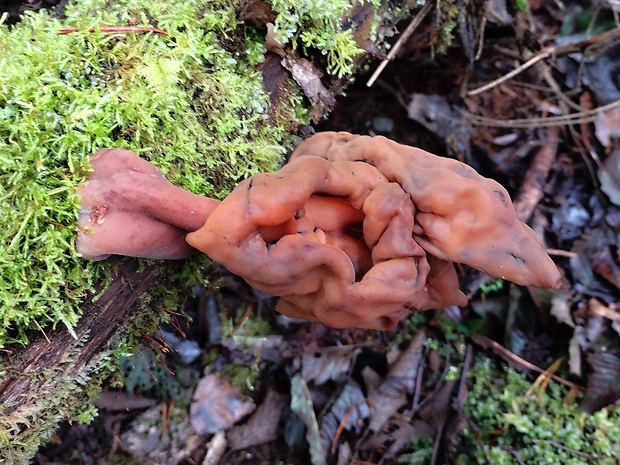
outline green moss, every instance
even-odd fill
[[[398,463],[404,463],[408,465],[425,465],[431,462],[433,454],[434,443],[433,439],[428,436],[423,436],[415,435],[410,441],[410,445],[413,452],[401,455],[398,459]]]
[[[347,0],[266,0],[277,14],[274,31],[279,41],[285,44],[290,42],[294,49],[301,48],[306,52],[310,49],[314,49],[327,56],[328,72],[341,78],[352,71],[355,58],[363,52],[354,41],[352,29],[345,29],[340,25],[355,2]],[[378,9],[378,2],[372,2],[374,6]]]
[[[233,1],[215,5],[187,0],[177,2],[84,0],[68,6],[63,23],[45,13],[26,14],[23,21],[11,29],[0,24],[0,167],[0,207],[2,211],[0,253],[0,347],[15,341],[26,342],[26,330],[64,324],[69,328],[78,320],[80,300],[111,265],[94,265],[81,260],[74,248],[78,210],[74,191],[87,173],[89,156],[101,146],[129,147],[159,166],[172,181],[196,193],[222,198],[239,180],[257,172],[278,168],[288,136],[283,125],[274,125],[267,113],[268,99],[255,66],[264,57],[262,39],[237,21]],[[104,35],[87,29],[100,25],[127,25],[131,16],[140,25],[151,25],[167,31],[169,35],[141,34]],[[83,31],[68,35],[58,35],[59,27],[76,26]],[[243,49],[229,50],[224,43],[244,44]],[[290,105],[297,108],[301,98],[292,95]]]
[[[258,362],[256,362],[256,366],[246,366],[235,364],[229,364],[224,366],[224,371],[223,376],[232,386],[238,388],[242,395],[243,395],[250,399],[254,391],[260,374],[260,370],[258,366]]]
[[[558,464],[581,465],[589,463],[607,465],[617,464],[620,460],[620,409],[612,407],[590,414],[579,410],[578,405],[564,403],[568,389],[552,381],[542,395],[525,396],[532,383],[511,368],[500,369],[486,358],[479,357],[469,375],[472,384],[465,407],[467,413],[483,434],[482,442],[493,463],[500,465],[518,465],[515,450],[523,464]],[[463,449],[471,452],[461,455],[456,463],[473,463],[486,464],[487,462],[473,431],[467,429],[463,435]]]

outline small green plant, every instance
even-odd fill
[[[353,2],[349,0],[304,0],[300,1],[282,0],[268,0],[273,9],[278,14],[275,23],[275,32],[278,39],[281,43],[291,43],[294,49],[300,47],[305,51],[311,48],[327,56],[328,72],[338,77],[342,77],[351,72],[355,58],[363,52],[357,45],[353,37],[353,29],[344,30],[341,26],[342,21],[353,6]]]
[[[409,465],[425,465],[430,463],[433,455],[434,443],[433,439],[429,436],[415,435],[410,439],[410,446],[413,451],[402,455],[398,458],[398,463],[401,463]]]
[[[614,465],[620,462],[620,409],[612,406],[591,414],[579,410],[578,405],[564,403],[568,389],[553,381],[540,396],[526,394],[531,385],[525,376],[510,368],[501,368],[485,357],[478,357],[474,366],[468,375],[472,385],[465,404],[465,410],[478,430],[466,429],[462,435],[459,449],[463,450],[455,464],[488,464],[485,454],[497,465],[517,465],[524,462],[529,465],[556,464],[583,465],[588,464]]]
[[[224,372],[223,377],[230,382],[231,385],[239,389],[241,393],[249,398],[253,393],[260,374],[259,366],[247,366],[235,364],[229,364],[224,366]]]
[[[221,313],[223,338],[227,337],[240,339],[265,336],[271,333],[272,329],[268,321],[258,318],[254,312],[250,309],[240,308],[235,317],[231,318],[224,312]]]
[[[505,281],[501,279],[497,279],[485,284],[486,283],[484,283],[480,285],[480,289],[485,296],[492,293],[498,292],[504,289],[504,287]]]

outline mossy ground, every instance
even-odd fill
[[[526,464],[557,464],[578,465],[589,464],[612,465],[620,462],[620,410],[611,406],[590,414],[578,409],[579,400],[570,394],[568,389],[556,382],[551,382],[548,387],[529,394],[532,383],[526,377],[507,367],[500,368],[487,358],[479,357],[470,376],[473,385],[465,406],[465,410],[482,433],[481,440],[489,457],[497,465],[518,465],[518,458]],[[471,463],[472,456],[480,465],[488,462],[473,429],[467,429],[464,439],[475,451],[469,458],[458,463]]]
[[[53,326],[61,322],[71,327],[79,318],[81,300],[109,265],[93,265],[81,259],[74,249],[78,208],[74,191],[88,173],[88,159],[99,147],[118,146],[132,149],[161,168],[172,181],[196,193],[222,198],[239,180],[259,171],[275,169],[281,162],[288,135],[281,123],[268,117],[268,99],[256,66],[264,57],[263,38],[237,21],[234,2],[199,2],[188,0],[177,2],[83,0],[67,7],[63,22],[46,13],[28,14],[15,27],[0,26],[0,187],[0,208],[2,212],[0,251],[0,347],[15,341],[26,342],[26,330]],[[105,35],[88,29],[102,25],[128,25],[132,23],[164,29],[169,35],[146,33]],[[76,26],[81,32],[59,36],[60,27]],[[298,97],[291,97],[290,108],[302,109]],[[233,51],[223,46],[227,42],[238,44]]]
[[[146,0],[128,1],[82,0],[68,4],[62,20],[44,12],[25,14],[22,21],[11,28],[0,23],[0,207],[2,211],[0,255],[0,347],[13,342],[27,342],[26,331],[64,324],[70,328],[79,318],[81,299],[107,268],[83,262],[74,249],[78,208],[74,191],[88,172],[88,159],[98,148],[110,146],[128,147],[157,165],[172,181],[196,193],[223,198],[237,182],[257,172],[273,170],[281,163],[289,137],[290,119],[305,123],[308,117],[300,94],[289,96],[290,102],[278,102],[290,110],[269,113],[269,99],[256,66],[265,58],[264,33],[239,21],[237,13],[241,0],[163,2]],[[351,32],[340,29],[340,18],[353,4],[346,0],[330,2],[330,8],[279,0],[271,2],[283,41],[328,55],[329,69],[340,76],[351,71],[353,57],[361,52],[351,38]],[[162,29],[167,35],[155,33],[101,34],[96,27],[135,25]],[[77,27],[79,32],[59,35],[60,27]]]
[[[481,464],[512,465],[526,464],[531,465],[558,464],[579,465],[593,464],[608,465],[620,464],[620,409],[611,406],[592,413],[585,412],[578,407],[582,396],[556,381],[536,385],[532,379],[501,362],[494,361],[482,352],[474,358],[471,368],[466,372],[469,389],[463,406],[463,412],[468,420],[463,423],[460,433],[454,437],[447,455],[455,465]],[[430,463],[433,456],[434,440],[427,436],[413,436],[410,445],[413,451],[400,456],[398,462],[410,465],[421,465]],[[452,335],[452,354],[457,354],[457,360],[451,360],[456,368],[463,356],[461,349],[465,347],[463,335]],[[449,345],[437,340],[429,340],[426,345],[444,356]],[[462,375],[457,369],[455,381]]]

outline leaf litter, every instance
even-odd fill
[[[195,329],[181,336],[202,350],[202,357],[182,361],[177,347],[165,356],[166,368],[156,366],[157,355],[143,356],[142,377],[134,372],[131,394],[107,390],[98,403],[101,413],[90,426],[62,426],[54,443],[42,450],[37,463],[47,464],[72,454],[87,457],[126,457],[163,464],[218,463],[356,464],[443,463],[464,453],[470,463],[500,463],[498,457],[509,457],[512,463],[540,463],[527,459],[532,443],[550,453],[612,464],[620,456],[618,432],[613,429],[620,391],[620,201],[618,108],[613,106],[619,97],[617,74],[618,39],[610,10],[603,8],[598,16],[575,2],[566,2],[562,12],[556,4],[532,1],[528,13],[509,14],[502,2],[485,2],[488,14],[473,9],[455,32],[467,50],[447,46],[444,56],[436,52],[437,30],[430,15],[411,35],[371,88],[356,83],[336,103],[329,120],[317,128],[386,135],[401,142],[458,158],[505,185],[515,200],[521,219],[528,220],[563,272],[564,287],[549,294],[510,285],[491,287],[488,278],[470,270],[460,270],[463,287],[471,290],[471,308],[414,315],[396,331],[331,330],[320,325],[284,320],[273,312],[273,302],[227,276],[219,296],[206,292],[187,307]],[[532,436],[538,426],[525,427],[527,404],[542,412],[558,398],[570,412],[587,422],[608,442],[606,451],[596,450],[597,444],[572,445],[559,436],[545,439]],[[315,82],[318,72],[295,57],[288,66],[302,69],[296,76],[315,107],[315,118],[335,104]],[[261,329],[231,326],[246,308],[260,309]],[[169,383],[168,391],[154,389],[143,375]],[[490,429],[487,414],[495,409],[503,422]],[[536,385],[538,401],[524,395],[528,386]],[[519,42],[505,24],[511,24],[523,34]],[[170,381],[169,374],[189,381],[176,386]],[[104,437],[97,444],[85,438]],[[66,439],[77,431],[79,439]],[[452,14],[444,9],[437,16]]]

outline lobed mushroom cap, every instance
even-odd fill
[[[493,277],[505,279],[521,285],[529,285],[545,288],[557,288],[560,283],[560,274],[531,229],[517,218],[508,192],[496,181],[479,175],[473,168],[456,160],[436,156],[420,149],[399,144],[384,137],[374,137],[354,135],[348,133],[322,132],[301,143],[292,157],[319,156],[331,161],[353,160],[366,162],[376,167],[388,180],[398,183],[406,193],[410,195],[416,209],[413,237],[429,253],[444,260],[466,264],[480,270]]]
[[[253,287],[280,298],[277,309],[290,316],[319,321],[333,327],[392,328],[408,311],[466,304],[466,298],[459,288],[453,262],[464,263],[488,273],[524,285],[555,288],[559,283],[559,273],[530,228],[517,219],[508,194],[501,185],[480,175],[467,165],[385,139],[330,132],[315,135],[298,146],[287,165],[277,172],[256,175],[240,184],[213,212],[201,229],[187,235],[187,242],[248,281]]]
[[[186,236],[189,243],[246,280],[252,286],[269,294],[280,296],[277,309],[290,316],[319,321],[333,327],[361,327],[383,329],[392,328],[411,309],[421,310],[452,305],[465,305],[466,298],[459,289],[455,271],[452,265],[436,258],[428,259],[427,254],[411,236],[415,208],[411,200],[396,183],[389,182],[377,169],[366,163],[345,161],[333,163],[320,157],[309,156],[295,159],[276,173],[258,174],[240,184],[209,217],[201,229]]]

